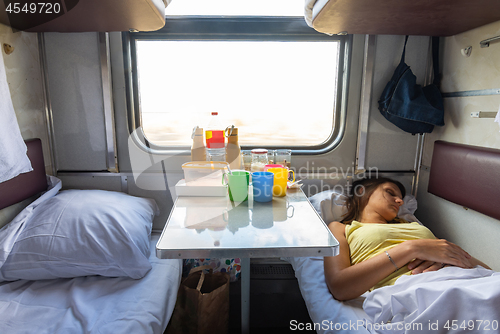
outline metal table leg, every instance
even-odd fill
[[[250,258],[241,258],[241,334],[249,334],[250,330]]]

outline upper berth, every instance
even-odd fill
[[[98,32],[121,31],[153,31],[162,28],[165,23],[165,9],[168,4],[168,0],[101,0],[67,1],[53,3],[39,2],[31,2],[28,8],[17,11],[14,3],[9,7],[3,7],[3,3],[0,3],[0,24],[4,24],[18,30],[33,32]],[[9,6],[7,1],[4,6]]]
[[[500,1],[496,0],[415,0],[411,1],[391,0],[306,0],[306,21],[316,30],[323,33],[332,34],[413,35],[436,36],[451,36],[500,20]]]

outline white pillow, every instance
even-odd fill
[[[400,207],[398,214],[398,217],[410,222],[418,222],[419,224],[423,224],[414,216],[414,213],[417,209],[417,202],[416,198],[412,195],[406,195],[403,200],[404,200],[404,204]]]
[[[136,279],[143,277],[151,268],[149,261],[149,243],[153,218],[158,212],[158,208],[154,200],[131,196],[123,193],[99,190],[64,190],[36,207],[23,230],[17,237],[15,244],[0,270],[0,281],[10,281],[20,279],[34,280],[97,275],[113,277],[126,276]]]
[[[347,196],[334,190],[328,190],[317,194],[309,198],[309,200],[313,206],[322,217],[324,221],[328,224],[333,221],[341,221],[342,217],[346,211],[345,203]],[[417,201],[413,195],[406,195],[404,198],[404,203],[400,208],[397,216],[410,222],[421,222],[413,215],[417,208]]]
[[[338,191],[339,190],[327,190],[314,195],[309,198],[309,200],[313,206],[327,224],[333,221],[340,221],[342,216],[345,212],[344,204],[347,196]]]

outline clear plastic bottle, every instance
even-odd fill
[[[205,146],[203,140],[203,128],[199,128],[197,125],[193,130],[192,136],[193,142],[191,149],[191,161],[206,161],[206,155]]]
[[[235,170],[241,168],[241,149],[238,142],[238,128],[233,126],[229,126],[231,127],[226,128],[226,135],[228,139],[227,141],[226,154],[226,160],[229,164],[231,169]]]
[[[224,131],[225,127],[222,124],[218,116],[218,112],[212,112],[210,121],[205,131],[206,145],[206,161],[225,161],[226,157],[225,140]]]

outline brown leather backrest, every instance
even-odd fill
[[[0,183],[0,210],[11,205],[24,200],[41,192],[47,190],[47,182],[41,140],[37,138],[38,139],[31,139],[26,141],[28,158],[30,159],[33,169],[31,172],[21,174],[14,178],[4,182]]]
[[[452,143],[441,141],[435,141],[428,188],[428,192],[455,203],[477,211],[494,218],[500,219],[500,150],[496,149]]]

